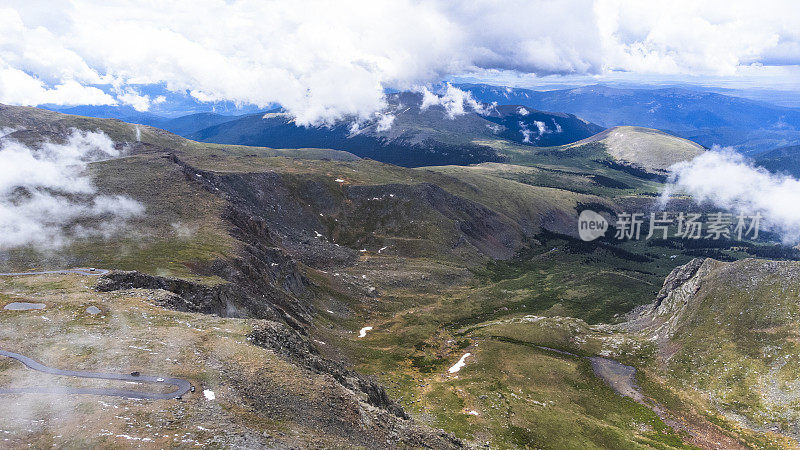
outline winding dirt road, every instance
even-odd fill
[[[98,379],[175,386],[175,390],[165,393],[102,388],[79,388],[59,386],[49,387],[5,388],[0,387],[0,394],[22,394],[26,393],[41,394],[78,394],[110,396],[139,399],[175,399],[180,398],[192,389],[191,383],[185,380],[177,378],[151,376],[135,374],[126,374],[62,370],[46,366],[31,358],[20,354],[0,349],[0,356],[14,359],[20,362],[30,369],[53,375],[92,379]],[[0,273],[0,276],[20,276],[50,274],[76,274],[90,276],[99,276],[109,273],[109,270],[88,268],[77,268],[60,270],[5,273]]]
[[[0,276],[24,276],[31,275],[54,274],[75,274],[91,276],[98,276],[105,275],[111,271],[103,269],[97,269],[77,268],[75,269],[68,269],[49,271],[15,272],[17,273],[0,273]]]
[[[184,379],[141,375],[91,372],[64,370],[48,367],[26,356],[0,349],[0,356],[12,358],[20,362],[30,369],[49,374],[82,378],[111,380],[142,383],[174,385],[177,389],[166,393],[99,388],[45,387],[11,388],[0,388],[0,394],[21,394],[25,393],[44,394],[81,394],[111,396],[138,399],[175,399],[180,398],[192,389],[192,384]]]

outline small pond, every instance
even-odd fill
[[[5,310],[16,311],[39,310],[46,308],[46,304],[42,303],[20,302],[11,302],[13,303],[6,304],[3,309]]]

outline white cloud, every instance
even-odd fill
[[[57,103],[130,104],[143,109],[147,103],[126,93],[131,85],[160,83],[173,91],[184,91],[203,101],[229,100],[263,106],[278,103],[295,115],[299,124],[326,124],[351,115],[366,120],[386,107],[385,88],[405,89],[436,83],[451,76],[480,71],[494,71],[541,75],[554,74],[588,75],[624,71],[642,74],[733,75],[758,64],[799,64],[800,20],[794,1],[679,1],[660,4],[633,0],[521,0],[456,2],[399,0],[394,2],[300,0],[256,1],[192,0],[132,3],[79,0],[43,5],[23,0],[5,0],[0,15],[0,102],[20,104]],[[92,88],[98,85],[111,85],[123,92],[116,98]]]
[[[391,114],[380,114],[380,115],[377,121],[376,130],[377,132],[381,132],[390,129],[396,117]]]
[[[594,5],[598,28],[603,41],[603,47],[607,68],[644,73],[681,74],[735,75],[739,67],[769,60],[791,48],[790,43],[800,42],[799,19],[796,2],[779,0],[761,2],[712,0],[701,2],[688,1],[668,2],[642,2],[626,0],[597,0]],[[800,53],[790,58],[782,58],[781,64],[800,64]]]
[[[504,130],[506,128],[498,124],[487,124],[487,126],[494,134],[498,134]]]
[[[729,149],[715,148],[711,151],[706,152],[691,161],[679,163],[671,168],[671,176],[666,189],[662,196],[662,203],[666,202],[671,194],[678,192],[688,193],[699,203],[706,202],[716,207],[751,216],[760,213],[769,227],[781,234],[787,242],[797,242],[800,238],[800,180],[787,176],[772,174],[762,168],[756,167],[742,156]]]
[[[524,143],[532,143],[532,142],[531,138],[533,134],[531,130],[527,128],[527,125],[523,122],[521,121],[517,123],[520,127],[520,133],[522,134]]]
[[[422,103],[419,109],[424,110],[432,106],[438,105],[444,108],[448,116],[452,119],[457,116],[466,114],[470,110],[480,114],[487,114],[488,110],[485,106],[473,98],[471,92],[461,90],[447,82],[444,92],[440,95],[433,94],[425,87],[420,88],[423,95]]]
[[[161,96],[152,101],[149,95],[142,95],[134,89],[129,88],[117,94],[117,99],[122,103],[130,105],[137,111],[143,112],[149,110],[152,103],[162,103],[167,100],[165,97]]]
[[[533,141],[537,141],[545,134],[553,133],[553,130],[549,129],[545,123],[541,121],[533,121],[533,124],[536,126],[535,135],[533,130],[530,130],[525,122],[519,120],[518,125],[520,128],[520,133],[522,134],[524,143],[532,143]],[[557,134],[562,131],[560,126],[553,119],[553,122],[556,126]]]
[[[116,104],[115,99],[96,87],[84,86],[73,80],[67,80],[53,87],[48,87],[40,80],[16,68],[4,67],[0,59],[0,102],[11,104],[30,105],[50,104],[69,105],[101,105]]]
[[[420,107],[421,110],[426,110],[432,106],[436,106],[441,104],[441,100],[439,96],[430,91],[427,87],[422,87],[421,90],[423,96],[422,101]]]
[[[540,137],[545,134],[550,132],[545,123],[540,121],[533,121],[534,124],[537,128],[538,133]]]
[[[0,250],[25,245],[34,245],[42,247],[59,247],[69,242],[71,238],[93,235],[107,236],[115,232],[124,221],[143,212],[143,206],[131,199],[123,196],[99,194],[91,179],[85,172],[88,163],[120,155],[110,138],[102,133],[73,131],[64,144],[48,142],[34,149],[14,140],[4,140],[0,146]],[[91,225],[81,222],[89,220]]]
[[[170,223],[174,233],[178,238],[183,239],[188,239],[196,235],[198,231],[199,227],[197,225],[189,224],[184,223],[178,220],[177,222]]]
[[[348,136],[350,137],[355,136],[361,133],[362,130],[361,126],[361,122],[360,122],[356,120],[352,122],[348,131]]]

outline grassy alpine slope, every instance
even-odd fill
[[[0,313],[0,319],[32,327],[47,317],[67,333],[63,352],[55,352],[47,362],[93,368],[112,358],[101,348],[125,331],[156,341],[169,341],[173,325],[153,331],[154,324],[133,319],[108,325],[78,313],[85,304],[96,302],[114,318],[146,316],[152,321],[188,322],[200,349],[177,357],[174,366],[147,365],[144,369],[184,375],[216,387],[222,408],[214,418],[255,440],[266,433],[280,444],[307,446],[383,445],[391,429],[404,430],[392,443],[415,447],[425,438],[435,447],[486,443],[498,447],[677,447],[707,443],[695,430],[674,426],[674,417],[703,417],[707,437],[723,436],[740,445],[782,443],[772,433],[743,429],[734,419],[707,412],[706,399],[659,371],[658,348],[628,332],[599,324],[622,322],[625,312],[654,301],[666,276],[698,252],[673,243],[598,241],[588,244],[575,239],[575,217],[583,207],[612,213],[648,207],[659,190],[659,174],[644,165],[613,164],[605,142],[536,149],[497,140],[505,162],[406,169],[327,149],[275,149],[198,143],[152,128],[111,120],[81,118],[28,108],[0,108],[0,127],[18,129],[9,137],[32,142],[62,138],[72,127],[103,131],[128,150],[124,157],[90,164],[88,169],[99,191],[130,196],[145,206],[145,214],[133,219],[122,233],[74,240],[68,246],[45,252],[31,247],[5,252],[3,271],[83,265],[137,271],[147,275],[119,285],[119,294],[101,294],[85,289],[86,280],[55,276],[3,280],[3,301],[42,297],[49,305],[45,312]],[[670,410],[667,416],[617,394],[594,375],[584,356],[604,354],[640,368],[642,390]],[[212,354],[218,342],[237,346],[228,373],[259,374],[259,387],[201,371],[225,356]],[[376,377],[414,422],[401,418],[392,405],[364,383],[347,384],[355,375],[342,376],[338,361]],[[2,345],[40,355],[54,346],[5,334]],[[320,431],[311,431],[302,412],[279,401],[286,390],[305,400]],[[173,405],[136,405],[152,424],[179,414]],[[289,331],[243,340],[261,319],[287,324]],[[50,420],[37,431],[40,442],[58,443],[56,422]],[[144,422],[116,423],[112,435],[136,433]],[[109,443],[109,438],[78,431],[75,438],[90,445]],[[741,248],[711,248],[720,255],[736,260],[744,255]],[[269,376],[291,367],[291,386]],[[178,277],[196,284],[169,283],[151,276]],[[20,369],[4,364],[0,372],[10,380]],[[453,374],[447,370],[468,352],[463,369]],[[330,410],[315,410],[320,399],[334,399]],[[578,356],[543,350],[539,345],[569,351]],[[94,409],[97,421],[114,412]],[[281,354],[288,341],[300,350]],[[550,317],[543,321],[519,321],[525,317]],[[659,134],[645,133],[644,139],[661,139]],[[456,437],[431,432],[440,428]],[[164,306],[191,312],[167,311]]]

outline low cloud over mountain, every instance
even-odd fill
[[[676,191],[688,193],[699,203],[705,202],[716,207],[751,216],[758,214],[762,215],[764,225],[781,234],[786,242],[797,242],[800,238],[800,180],[787,175],[773,174],[763,168],[757,167],[743,156],[731,150],[717,147],[712,151],[706,152],[690,161],[679,163],[673,166],[670,181],[664,193],[664,199]]]
[[[35,148],[7,138],[0,142],[0,249],[32,244],[41,247],[60,247],[74,238],[96,235],[109,235],[117,231],[127,219],[143,213],[144,209],[140,204],[128,197],[116,195],[108,195],[98,192],[86,170],[88,163],[121,155],[108,136],[100,132],[85,132],[74,130],[63,143],[46,142]]]

